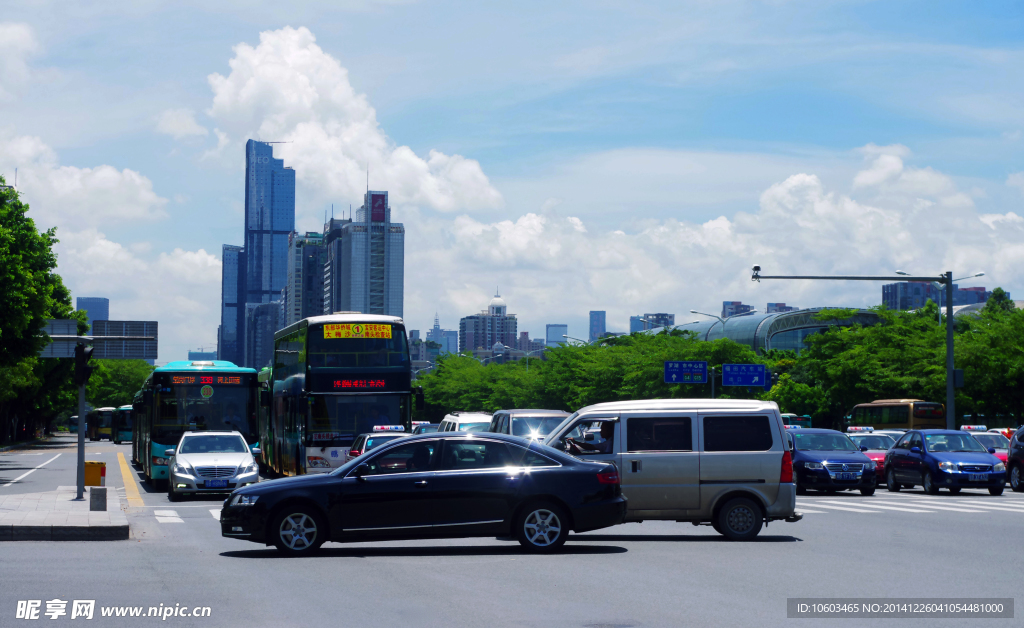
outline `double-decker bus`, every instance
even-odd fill
[[[113,414],[117,409],[112,407],[95,408],[87,414],[86,435],[90,441],[105,440],[112,440],[112,434],[111,430]]]
[[[257,408],[258,404],[256,370],[248,368],[241,368],[228,361],[178,361],[156,368],[147,379],[136,397],[133,438],[133,450],[146,478],[155,485],[163,485],[168,477],[166,450],[176,448],[182,434],[187,431],[220,430],[233,430],[241,433],[252,449],[258,446],[257,423]]]
[[[116,444],[132,440],[133,434],[132,405],[124,405],[119,407],[113,412],[112,417],[111,431],[113,442]]]
[[[871,426],[877,430],[890,429],[946,429],[945,409],[943,404],[914,399],[885,399],[856,405],[847,416],[848,426]]]
[[[410,432],[413,395],[411,362],[404,324],[399,317],[353,313],[338,313],[304,319],[276,332],[272,385],[272,398],[266,425],[260,430],[264,435],[263,464],[278,474],[289,475],[327,472],[343,463],[355,437],[359,434],[371,432],[378,426],[399,426]],[[417,403],[422,396],[417,389]]]

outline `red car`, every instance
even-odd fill
[[[960,430],[967,431],[987,449],[994,449],[994,455],[1005,465],[1008,459],[1009,439],[1001,433],[992,431],[986,431],[986,426],[980,425],[963,425]]]
[[[858,447],[867,448],[863,453],[876,464],[876,486],[884,477],[884,465],[885,453],[896,442],[890,435],[873,433],[873,428],[862,426],[852,426],[846,429],[849,437]]]

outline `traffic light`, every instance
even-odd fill
[[[87,382],[93,370],[88,364],[94,349],[90,346],[86,346],[82,344],[78,344],[75,348],[75,371],[74,378],[76,386],[84,386]]]

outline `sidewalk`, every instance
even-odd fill
[[[44,541],[127,540],[129,536],[129,525],[117,489],[113,487],[107,487],[107,511],[89,511],[89,486],[82,501],[74,501],[78,489],[72,486],[59,486],[57,491],[38,493],[17,494],[0,497],[0,541]]]

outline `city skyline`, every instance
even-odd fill
[[[40,228],[58,226],[59,269],[73,295],[108,294],[132,320],[159,320],[167,357],[216,340],[220,311],[221,243],[240,243],[236,225],[244,215],[240,151],[248,139],[271,141],[296,174],[296,232],[317,230],[331,205],[357,204],[366,189],[387,189],[408,230],[404,315],[411,328],[428,328],[435,309],[448,321],[475,310],[497,280],[517,306],[520,327],[533,330],[558,319],[583,338],[591,309],[604,309],[613,322],[640,311],[717,311],[722,301],[877,305],[877,290],[845,283],[753,286],[745,272],[753,262],[780,274],[793,273],[987,272],[984,286],[1019,293],[1024,271],[1014,256],[1024,238],[1019,206],[1024,182],[1024,129],[1016,118],[985,103],[1016,102],[1019,43],[981,10],[935,9],[925,21],[888,18],[883,7],[819,3],[810,17],[796,3],[729,19],[729,33],[744,32],[743,46],[718,28],[713,8],[663,5],[644,15],[605,6],[593,12],[594,28],[580,29],[567,13],[544,7],[536,17],[561,26],[558,38],[510,25],[508,36],[529,44],[513,62],[487,52],[472,60],[444,50],[437,59],[418,57],[425,22],[444,32],[464,32],[480,15],[431,14],[421,5],[382,7],[396,40],[386,46],[365,35],[382,16],[311,4],[299,18],[260,6],[245,20],[199,8],[187,22],[204,21],[204,44],[171,59],[164,53],[182,16],[162,6],[114,16],[97,7],[52,16],[28,5],[13,7],[2,19],[17,44],[0,51],[10,72],[0,75],[4,114],[19,124],[0,133],[0,171],[9,178],[18,167],[18,186]],[[120,29],[140,33],[133,55],[109,58]],[[668,47],[647,47],[625,32],[659,32]],[[824,24],[843,29],[844,38],[807,38]],[[661,28],[673,20],[694,28],[686,39]],[[347,23],[342,35],[325,25],[339,10]],[[955,32],[928,26],[943,18],[964,27]],[[416,62],[380,66],[380,54]],[[507,93],[523,95],[519,106],[508,105]],[[502,7],[486,20],[505,23]]]

